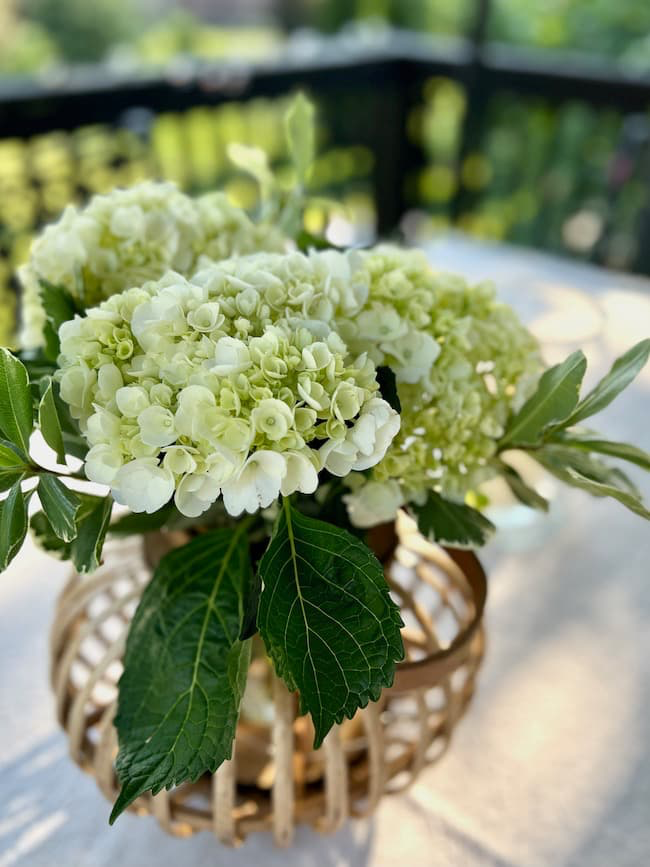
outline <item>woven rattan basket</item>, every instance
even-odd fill
[[[398,522],[399,543],[391,543],[392,533],[386,534],[383,555],[387,577],[406,624],[403,633],[407,657],[397,668],[394,686],[350,720],[332,730],[320,750],[313,751],[313,731],[309,718],[297,716],[295,697],[274,677],[263,654],[257,654],[252,663],[232,760],[223,764],[215,774],[156,796],[141,796],[131,808],[142,814],[153,814],[166,831],[182,836],[210,829],[224,844],[237,844],[253,831],[272,831],[277,845],[289,845],[296,823],[307,822],[322,831],[334,831],[348,818],[368,815],[383,795],[404,790],[425,766],[437,760],[447,748],[453,730],[471,698],[484,647],[482,617],[486,593],[485,576],[475,556],[467,552],[445,551],[424,541],[403,515]],[[141,539],[106,547],[106,564],[91,576],[73,575],[60,596],[51,636],[52,676],[59,721],[68,734],[72,759],[94,776],[100,789],[111,802],[118,794],[113,765],[118,746],[112,721],[128,623],[151,572],[143,556]]]

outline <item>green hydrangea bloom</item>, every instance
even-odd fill
[[[537,343],[509,306],[499,302],[490,283],[471,285],[459,277],[436,273],[418,256],[394,249],[366,253],[366,263],[371,276],[369,298],[388,303],[393,291],[396,298],[395,307],[405,319],[415,323],[435,340],[440,349],[427,377],[415,383],[401,382],[397,388],[402,404],[402,425],[384,460],[373,469],[373,478],[379,481],[398,479],[408,497],[416,495],[431,483],[448,495],[463,495],[493,473],[489,465],[510,413],[522,403],[533,387],[542,368]]]

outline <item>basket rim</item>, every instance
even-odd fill
[[[468,625],[460,631],[448,647],[430,654],[422,659],[413,661],[402,661],[397,664],[393,685],[388,690],[392,693],[400,693],[434,685],[442,681],[462,665],[468,655],[471,644],[481,625],[487,597],[487,577],[482,565],[473,551],[455,548],[446,547],[442,548],[464,575],[472,592],[474,604],[474,614]]]

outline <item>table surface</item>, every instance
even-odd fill
[[[248,865],[262,858],[265,865],[328,865],[437,867],[487,865],[527,867],[633,867],[650,863],[650,537],[647,524],[616,504],[570,490],[555,499],[548,520],[504,531],[482,554],[491,578],[487,618],[489,646],[476,698],[442,762],[424,772],[409,793],[385,800],[372,820],[352,823],[328,838],[301,827],[289,852],[274,849],[268,834],[250,838],[241,850],[224,850],[207,832],[184,841],[166,837],[153,820],[126,815],[110,830],[107,824],[109,808],[93,782],[68,759],[65,739],[56,726],[48,681],[47,640],[55,601],[68,569],[30,546],[0,579],[0,867],[166,867],[170,865]],[[650,332],[650,282],[523,250],[450,237],[426,247],[437,267],[462,273],[471,279],[492,278],[542,341],[548,362],[555,362],[580,345],[589,358],[588,382],[605,372],[614,356]],[[599,427],[607,435],[650,448],[650,372],[649,368],[601,419]],[[648,494],[648,482],[632,473]]]

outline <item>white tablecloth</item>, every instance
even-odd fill
[[[650,539],[648,525],[616,504],[570,490],[554,502],[549,524],[524,525],[520,535],[507,531],[482,555],[491,577],[487,616],[489,647],[476,698],[443,762],[425,772],[408,794],[385,800],[372,820],[353,823],[331,838],[301,828],[291,851],[275,850],[268,835],[250,838],[241,850],[224,850],[207,832],[185,841],[166,837],[153,820],[124,815],[112,830],[107,824],[109,808],[93,782],[66,757],[66,741],[55,724],[47,670],[47,640],[54,602],[68,568],[30,548],[0,578],[0,867],[163,867],[219,865],[344,865],[380,867],[470,867],[488,865],[535,867],[635,867],[650,863]],[[589,382],[605,372],[613,357],[650,332],[650,283],[514,248],[483,245],[452,238],[431,245],[428,250],[436,265],[477,279],[492,278],[545,343],[548,361],[556,361],[581,344],[590,359]],[[650,369],[599,422],[603,433],[650,448]]]

